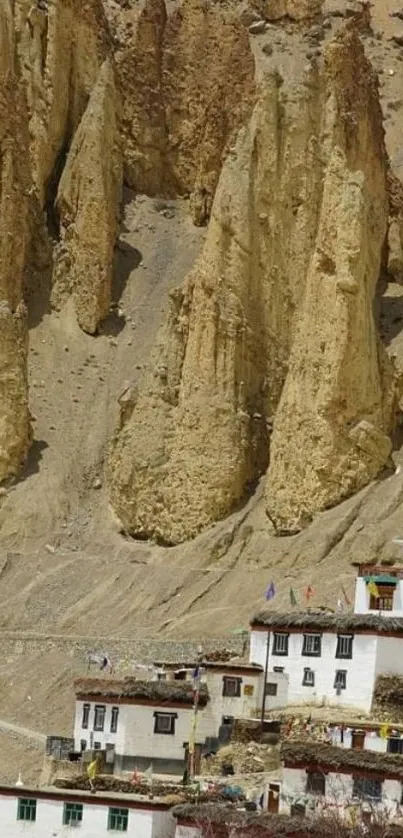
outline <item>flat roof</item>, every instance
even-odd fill
[[[329,745],[325,743],[300,740],[286,740],[281,745],[280,754],[285,767],[307,767],[316,766],[320,768],[342,773],[349,773],[366,772],[383,775],[392,778],[403,779],[403,760],[401,755],[367,750],[355,750]]]
[[[19,798],[23,797],[39,799],[58,800],[66,802],[78,800],[87,803],[109,806],[114,801],[124,802],[126,808],[151,809],[170,809],[172,805],[159,799],[154,796],[152,800],[142,795],[120,792],[102,791],[98,791],[94,794],[88,790],[70,789],[63,789],[53,786],[45,786],[38,788],[30,786],[17,787],[0,784],[0,796],[5,796]]]
[[[164,667],[169,670],[193,670],[197,665],[206,670],[229,671],[244,671],[253,674],[259,674],[263,671],[263,667],[258,664],[241,661],[203,661],[199,662],[191,661],[154,661],[153,665],[157,667]]]
[[[112,700],[121,703],[154,704],[158,706],[193,706],[194,692],[192,683],[181,681],[150,680],[146,681],[137,680],[131,676],[122,679],[116,679],[107,677],[101,678],[78,678],[74,680],[75,693],[77,698],[89,700],[97,700],[101,699],[107,702]],[[210,699],[206,684],[200,684],[199,706],[204,707]]]
[[[358,633],[362,632],[378,634],[403,634],[403,617],[385,617],[374,614],[360,614],[340,612],[336,613],[310,610],[305,611],[282,613],[267,609],[262,609],[251,619],[251,629],[277,629],[285,631],[290,630],[302,632],[307,631],[352,632]]]

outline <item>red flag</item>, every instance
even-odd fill
[[[351,605],[351,601],[347,595],[344,586],[341,586],[341,590],[345,601],[346,605],[350,606]]]
[[[313,594],[314,594],[314,590],[311,586],[309,584],[305,591],[305,597],[308,603]]]

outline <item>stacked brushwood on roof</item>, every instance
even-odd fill
[[[182,704],[188,705],[193,703],[193,683],[182,681],[140,681],[130,676],[123,679],[93,678],[77,678],[74,683],[76,696],[100,696],[118,698],[126,698],[151,701],[155,702],[159,705]],[[208,689],[204,683],[200,685],[199,705],[202,707],[206,705],[209,699]]]
[[[357,838],[364,835],[360,828],[356,830],[341,819],[335,820],[322,815],[305,818],[282,815],[249,813],[231,806],[218,803],[200,805],[189,803],[173,806],[172,813],[179,820],[198,825],[211,824],[211,830],[208,834],[220,836],[240,836],[244,835],[259,836],[263,838]],[[369,838],[402,838],[403,830],[401,826],[394,826],[390,824],[381,823],[372,825],[368,834]]]
[[[380,772],[403,779],[403,760],[400,754],[383,753],[367,750],[360,750],[346,749],[322,743],[289,740],[282,743],[281,750],[282,760],[288,765],[314,765],[320,768],[331,768],[336,772],[340,770],[350,771]]]
[[[276,612],[269,609],[263,609],[256,614],[251,621],[251,625],[262,625],[276,629],[286,629],[290,628],[326,630],[339,632],[363,630],[372,630],[379,633],[394,631],[403,632],[403,618],[393,617],[386,618],[372,614],[337,613],[318,611],[313,611],[282,613]]]

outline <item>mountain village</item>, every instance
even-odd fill
[[[298,609],[294,592],[289,595],[294,605],[287,614],[275,611],[275,587],[272,582],[266,593],[266,607],[251,618],[249,632],[242,637],[244,654],[235,658],[226,650],[206,654],[201,647],[196,660],[156,661],[135,664],[130,674],[120,674],[106,656],[99,659],[95,676],[91,660],[86,674],[71,684],[74,722],[70,738],[48,735],[41,780],[37,788],[25,787],[21,773],[14,786],[0,786],[0,821],[8,838],[29,834],[33,838],[64,835],[66,827],[79,827],[81,836],[105,836],[118,831],[137,838],[200,838],[205,835],[228,835],[241,826],[244,835],[287,835],[299,838],[311,834],[319,814],[328,819],[336,814],[340,824],[368,824],[381,817],[388,826],[403,829],[403,566],[359,566],[353,605],[343,588],[337,611],[311,606],[312,589],[307,590],[307,610]]]

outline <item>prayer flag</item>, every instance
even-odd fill
[[[379,592],[376,584],[373,579],[370,579],[370,580],[368,584],[368,592],[375,597],[379,597]]]
[[[290,587],[289,594],[290,598],[290,602],[291,606],[295,607],[298,604],[297,601],[294,591],[292,587]]]
[[[305,597],[308,603],[314,592],[314,591],[311,585],[308,585],[305,591]]]
[[[276,591],[273,581],[272,580],[269,586],[266,591],[265,596],[266,600],[269,601],[275,597]]]
[[[348,596],[345,590],[344,586],[341,586],[341,590],[344,598],[344,600],[347,606],[349,606],[351,605],[351,601]]]

